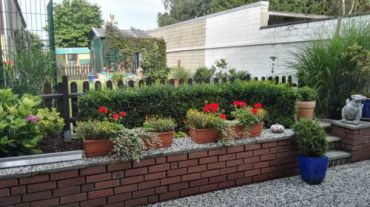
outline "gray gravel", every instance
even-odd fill
[[[42,173],[47,172],[54,172],[72,169],[82,168],[90,166],[102,165],[114,162],[122,161],[118,158],[113,156],[105,156],[103,157],[99,157],[85,158],[78,160],[69,161],[35,165],[11,168],[0,169],[0,179],[15,177],[21,177],[33,175]],[[162,149],[154,149],[147,151],[143,152],[142,159],[161,156],[166,155],[171,155],[178,154],[195,151],[199,151],[209,149],[219,148],[223,146],[219,143],[201,144],[197,144],[192,142],[190,138],[186,137],[186,138],[175,139],[171,147]],[[275,134],[271,133],[269,129],[264,129],[260,137],[252,138],[247,138],[239,140],[234,141],[230,141],[229,145],[231,146],[244,145],[256,143],[260,143],[279,140],[283,140],[290,139],[294,136],[294,132],[290,129],[285,130],[285,132],[280,134]]]
[[[268,181],[261,183],[232,188],[224,190],[175,200],[148,206],[149,207],[247,207],[251,206],[262,207],[278,207],[282,206],[293,207],[325,207],[329,206],[338,207],[370,207],[370,160],[358,163],[334,167],[327,172],[327,176],[325,180],[321,185],[311,186],[306,184],[297,176]]]

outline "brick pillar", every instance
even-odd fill
[[[332,134],[341,138],[341,145],[342,149],[348,151],[352,156],[352,161],[359,161],[366,160],[370,159],[370,122],[361,122],[360,125],[352,125],[344,124],[339,121],[332,122]]]

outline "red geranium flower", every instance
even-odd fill
[[[257,103],[253,106],[258,109],[262,108],[263,107],[262,103],[258,103],[260,102]]]
[[[235,108],[240,108],[238,107],[242,108],[246,106],[248,104],[246,102],[240,101],[234,101],[233,104]]]
[[[120,111],[119,115],[122,117],[126,117],[127,115],[127,113],[122,111],[121,113]]]
[[[121,116],[118,114],[113,114],[112,117],[114,120],[118,120]]]
[[[227,120],[227,118],[226,114],[221,114],[219,115],[221,119]]]
[[[107,107],[103,106],[98,109],[98,110],[100,113],[107,114],[109,111]]]
[[[252,107],[251,112],[256,115],[258,113],[258,109],[257,108],[253,108]]]
[[[203,111],[207,113],[211,112],[210,107],[210,105],[208,104],[203,107]]]
[[[219,105],[216,103],[211,103],[209,107],[210,107],[210,111],[212,112],[216,112],[219,111]]]

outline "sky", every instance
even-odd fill
[[[109,20],[109,14],[115,14],[115,19],[118,23],[118,26],[122,29],[129,29],[130,27],[134,27],[140,29],[147,30],[157,28],[157,16],[158,12],[163,12],[164,8],[161,0],[88,0],[89,2],[98,4],[101,7],[103,20]]]

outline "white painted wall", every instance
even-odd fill
[[[271,75],[272,62],[270,58],[272,56],[278,57],[275,63],[275,71],[274,75],[295,75],[295,71],[290,67],[294,60],[294,53],[299,48],[304,46],[308,41],[316,39],[329,38],[334,31],[337,21],[333,20],[317,21],[286,26],[267,28],[262,27],[264,23],[263,19],[267,14],[263,10],[266,5],[263,4],[259,6],[248,8],[243,10],[208,18],[206,26],[205,61],[206,67],[211,67],[218,59],[226,59],[230,68],[244,69],[250,72],[254,77],[269,76]],[[346,18],[344,24],[351,21],[355,22],[370,21],[370,16]]]

